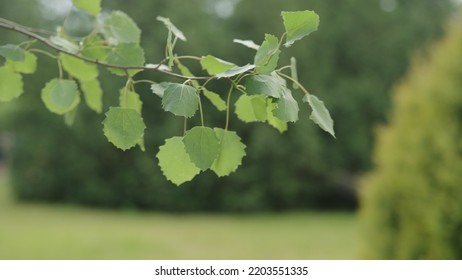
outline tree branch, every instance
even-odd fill
[[[86,62],[102,66],[108,68],[120,69],[126,71],[136,69],[134,70],[155,71],[160,72],[170,76],[186,80],[204,80],[213,79],[213,77],[190,77],[179,74],[167,70],[159,69],[162,63],[165,59],[155,67],[137,66],[124,66],[106,63],[98,60],[94,60],[66,50],[59,47],[50,42],[48,39],[41,36],[31,31],[30,32],[30,28],[26,27],[0,17],[0,28],[6,29],[15,32],[25,35],[36,40],[59,53],[63,53],[74,57]]]

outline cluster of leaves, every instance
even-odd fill
[[[187,41],[186,37],[168,18],[156,17],[168,30],[165,57],[159,64],[146,63],[143,50],[140,46],[141,31],[130,17],[121,11],[114,11],[108,14],[101,14],[101,1],[73,0],[74,6],[97,18],[94,29],[87,37],[77,39],[69,37],[61,28],[55,36],[43,38],[9,21],[1,20],[0,27],[23,33],[34,39],[18,45],[0,46],[0,55],[4,57],[6,62],[0,69],[0,101],[11,101],[23,93],[22,75],[36,72],[37,58],[33,52],[45,52],[31,47],[37,40],[58,52],[57,61],[60,77],[50,80],[41,91],[41,97],[46,107],[52,112],[63,116],[67,124],[73,124],[82,94],[88,107],[98,113],[103,113],[103,91],[98,80],[99,73],[98,65],[108,68],[113,74],[126,77],[128,83],[119,91],[119,105],[108,108],[103,123],[103,131],[108,140],[118,148],[125,150],[138,146],[144,151],[144,132],[146,127],[142,115],[142,102],[135,88],[136,83],[149,82],[153,93],[160,97],[163,109],[186,120],[195,117],[199,111],[201,125],[184,131],[183,135],[167,139],[157,154],[159,165],[167,179],[178,185],[191,180],[202,171],[210,169],[219,176],[227,176],[237,169],[246,153],[244,145],[237,133],[229,130],[232,93],[241,94],[233,106],[236,116],[244,122],[266,122],[283,133],[287,128],[287,123],[298,121],[299,105],[288,85],[304,94],[303,101],[309,104],[312,110],[311,119],[334,137],[333,122],[323,102],[309,92],[298,82],[296,61],[293,57],[288,66],[279,67],[279,59],[283,46],[287,47],[318,29],[319,16],[314,11],[281,12],[286,33],[278,37],[267,33],[261,46],[249,40],[234,40],[234,42],[256,51],[253,63],[241,66],[210,55],[199,57],[175,55],[174,49],[178,40]],[[210,128],[205,126],[202,105],[204,98],[226,115],[226,122],[223,128]],[[135,75],[142,71],[158,71],[182,80],[182,83],[135,80]],[[194,59],[209,76],[197,78],[181,61],[185,59]],[[215,80],[229,83],[229,92],[224,96],[207,89],[208,83]],[[66,79],[63,72],[67,73]]]

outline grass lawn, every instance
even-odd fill
[[[63,205],[28,204],[16,203],[10,199],[5,181],[0,178],[0,259],[352,259],[356,257],[358,240],[358,230],[355,215],[346,213],[301,213],[279,214],[226,215],[198,214],[183,215],[95,210]]]

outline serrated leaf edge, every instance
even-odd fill
[[[202,172],[202,170],[196,166],[195,165],[192,161],[190,163],[195,166],[198,170],[198,172],[190,179],[179,184],[176,183],[171,180],[165,173],[160,163],[159,154],[162,148],[164,148],[167,143],[168,140],[171,139],[170,137],[169,139],[165,139],[164,144],[159,147],[159,151],[158,152],[156,155],[156,157],[158,161],[158,165],[161,171],[163,176],[169,181],[177,186],[179,186],[184,183],[192,181],[194,178]],[[183,148],[185,153],[187,154],[186,150],[183,143]],[[183,137],[181,137],[180,136],[181,140],[183,140]],[[182,142],[184,141],[180,141]]]

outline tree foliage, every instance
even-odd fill
[[[458,63],[462,58],[462,31],[460,27],[462,23],[459,17],[451,26],[444,40],[434,46],[433,52],[428,59],[422,58],[416,60],[410,72],[394,93],[395,108],[391,116],[390,124],[380,130],[378,145],[375,152],[377,168],[369,174],[362,184],[363,198],[362,218],[365,231],[364,257],[383,259],[460,259],[462,255],[462,175],[462,126],[460,118],[462,110],[461,80],[462,64]]]
[[[249,95],[247,85],[251,84],[251,91],[260,95],[260,106],[249,106],[236,106],[241,114],[250,115],[256,107],[266,121],[268,113],[275,120],[271,123],[297,122],[299,107],[287,85],[286,79],[296,84],[298,89],[310,100],[310,93],[294,78],[282,72],[289,68],[294,71],[293,65],[279,67],[283,42],[286,48],[318,29],[319,17],[314,11],[290,12],[281,12],[285,32],[279,37],[266,33],[264,42],[257,48],[253,64],[241,66],[210,55],[200,57],[176,55],[175,47],[178,41],[187,41],[185,34],[167,18],[159,16],[157,20],[163,23],[168,31],[165,53],[165,58],[157,64],[146,63],[145,52],[141,46],[141,30],[127,14],[121,11],[113,11],[106,15],[101,15],[100,1],[91,1],[73,0],[74,7],[97,17],[92,31],[85,37],[74,39],[65,29],[47,38],[41,36],[11,21],[0,19],[0,27],[24,34],[33,39],[17,45],[8,44],[0,47],[0,53],[6,62],[0,73],[3,84],[0,90],[1,101],[8,101],[22,94],[21,68],[10,66],[16,63],[26,63],[26,53],[34,50],[35,43],[39,42],[58,52],[57,61],[60,76],[49,81],[43,89],[41,95],[43,103],[53,113],[64,116],[65,123],[72,124],[76,117],[76,109],[81,100],[82,90],[89,107],[97,112],[101,110],[101,87],[96,83],[90,83],[99,77],[98,65],[105,67],[113,74],[126,77],[126,86],[120,90],[119,104],[115,104],[106,112],[103,127],[105,137],[118,148],[124,150],[130,149],[138,145],[144,151],[144,135],[145,125],[142,115],[142,102],[137,93],[136,83],[151,83],[153,92],[160,97],[163,109],[185,119],[185,125],[182,138],[186,154],[193,165],[203,171],[211,168],[219,176],[225,176],[236,170],[245,154],[245,147],[240,138],[228,133],[229,126],[232,94]],[[217,136],[214,129],[205,126],[202,100],[204,96],[225,110],[226,118],[222,135]],[[180,156],[171,146],[178,146],[177,135],[174,140],[166,142],[159,164],[167,179],[177,184],[184,182],[189,176],[184,177],[180,172],[171,172],[171,164],[168,159]],[[323,102],[309,103],[317,118],[312,120],[334,136],[333,122]],[[182,83],[139,79],[135,78],[141,71],[158,71],[172,77],[183,79]],[[225,104],[219,94],[210,94],[206,84],[216,80],[223,80],[230,84]],[[189,59],[197,60],[209,76],[194,75],[182,62]],[[188,119],[196,116],[199,110],[200,125],[187,129]],[[235,151],[236,147],[244,147],[238,157],[227,158]],[[264,86],[267,80],[271,82],[270,88]],[[26,73],[33,73],[31,66]],[[68,78],[64,77],[66,71]],[[254,121],[248,118],[248,122]]]

